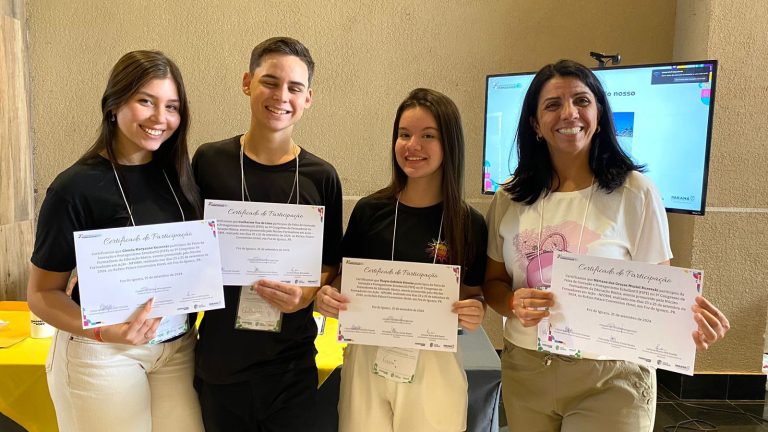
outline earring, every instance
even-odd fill
[[[543,141],[542,140],[542,136],[538,134],[536,136],[536,140],[539,142]]]
[[[113,113],[112,112],[110,119],[110,121],[115,122],[116,120],[116,115]]]
[[[601,128],[598,124],[597,130],[596,128],[596,133],[600,133],[601,129]]]

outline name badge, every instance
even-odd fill
[[[394,382],[403,383],[413,383],[415,376],[415,372],[419,355],[419,349],[413,349],[386,347],[378,347],[377,355],[373,367],[373,373]]]
[[[542,351],[553,353],[559,355],[579,358],[583,357],[581,351],[567,346],[564,341],[558,340],[552,331],[552,328],[549,317],[545,317],[539,323],[537,329],[537,347]],[[548,290],[550,286],[538,286],[537,290]],[[530,308],[536,310],[546,310],[549,308]]]
[[[545,317],[539,322],[537,330],[537,346],[540,350],[563,356],[568,356],[576,358],[581,358],[582,354],[580,350],[566,346],[565,342],[557,339],[553,333],[549,317]]]
[[[156,336],[148,344],[158,344],[175,337],[186,333],[189,329],[188,317],[187,314],[176,315],[163,317],[157,330]]]
[[[246,285],[241,287],[237,314],[235,324],[235,329],[260,331],[277,332],[281,332],[282,316],[282,312],[262,298],[259,294],[254,291],[250,285]]]

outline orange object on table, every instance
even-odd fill
[[[27,302],[23,301],[0,301],[0,311],[29,311],[29,307]]]

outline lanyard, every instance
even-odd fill
[[[396,234],[397,224],[399,204],[400,200],[400,195],[398,194],[396,203],[394,224],[393,233],[392,245],[391,252],[391,260],[394,261],[394,257]],[[441,241],[441,236],[444,217],[444,210],[441,216],[440,226],[438,232],[437,245],[440,245]],[[433,260],[433,264],[435,264],[438,253],[437,249],[434,254]]]
[[[128,202],[120,181],[119,177],[116,171],[114,163],[110,161],[120,191],[130,218],[132,225],[136,226],[134,218],[132,214],[131,208]],[[164,170],[162,170],[163,174],[170,189],[176,202],[181,214],[182,221],[185,221],[185,216],[177,196],[169,180],[167,175]]]
[[[542,198],[539,202],[540,217],[538,235],[538,256],[537,254],[539,276],[541,281],[549,286],[552,282],[547,283],[544,281],[541,262],[542,246],[542,235],[544,215],[544,202],[545,198]],[[579,236],[578,244],[575,253],[579,253],[583,236],[584,228],[586,220],[594,190],[594,175],[590,184],[590,190],[584,213]]]
[[[241,183],[241,202],[246,200],[251,201],[245,180],[244,171],[244,134],[240,140],[241,145],[240,152]],[[294,152],[296,164],[294,181],[292,185],[291,193],[287,201],[289,205],[293,195],[294,188],[296,191],[296,204],[299,205],[299,167],[298,150]]]

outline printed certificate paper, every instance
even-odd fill
[[[168,316],[224,307],[224,299],[216,222],[212,220],[204,220],[163,224],[74,232],[74,236],[79,283],[83,329],[127,322],[135,312],[151,298],[155,298],[150,317]]]
[[[340,311],[338,341],[347,343],[455,352],[457,348],[458,315],[451,312],[452,304],[459,300],[460,266],[345,258],[342,269],[343,273],[341,290],[350,300],[347,311]]]
[[[225,285],[251,285],[260,279],[269,279],[300,286],[319,286],[322,262],[324,214],[324,206],[212,200],[205,200],[205,218],[216,219],[219,226],[223,281]]]
[[[689,269],[556,252],[550,290],[555,294],[555,306],[550,309],[550,319],[540,322],[538,331],[540,348],[551,352],[577,355],[588,352],[693,376],[695,357],[695,346],[691,334],[697,327],[692,315],[691,307],[702,290],[703,271]]]

